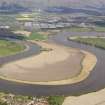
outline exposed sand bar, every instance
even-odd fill
[[[19,30],[15,31],[13,31],[13,33],[18,34],[24,35],[28,37],[31,35],[31,32],[27,31]]]
[[[96,57],[92,54],[91,53],[75,49],[50,43],[40,42],[34,42],[45,48],[50,48],[54,50],[50,51],[45,51],[41,53],[38,55],[14,62],[5,65],[1,68],[0,69],[0,74],[2,79],[5,79],[17,82],[33,84],[37,84],[52,85],[59,85],[70,84],[82,81],[83,80],[88,76],[90,72],[94,67],[97,61]]]
[[[64,105],[105,105],[105,89],[102,90],[97,92],[90,93],[88,94],[75,97],[71,96],[66,98],[63,104]]]
[[[80,37],[76,36],[73,36],[69,37],[69,39],[74,40],[78,38],[85,38],[83,39],[88,38],[94,38],[92,39],[97,38],[105,38],[105,36],[78,36]]]

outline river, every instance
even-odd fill
[[[56,35],[51,36],[49,39],[50,42],[54,42],[55,43],[60,44],[71,47],[82,49],[90,52],[96,55],[98,61],[95,68],[94,69],[88,77],[83,81],[79,83],[77,83],[70,85],[54,86],[50,86],[34,85],[22,84],[8,81],[2,80],[0,80],[0,91],[2,91],[16,94],[27,95],[34,96],[38,95],[39,96],[56,95],[66,95],[64,96],[77,95],[84,94],[100,90],[101,89],[105,88],[105,51],[101,49],[97,48],[91,46],[78,43],[66,40],[68,36],[81,35],[88,35],[101,36],[105,36],[105,34],[104,33],[88,32],[62,32]]]

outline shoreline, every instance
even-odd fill
[[[102,90],[95,92],[89,93],[84,95],[78,96],[70,96],[66,97],[63,103],[63,105],[105,105],[105,97],[104,99],[105,95],[105,89],[102,89]],[[94,100],[96,101],[93,101]]]
[[[80,51],[85,54],[85,58],[83,60],[82,65],[83,67],[79,75],[75,77],[68,79],[56,81],[52,81],[42,82],[34,82],[24,81],[12,79],[6,77],[0,76],[0,78],[5,80],[15,82],[28,84],[32,84],[45,85],[60,85],[71,84],[75,83],[80,82],[88,77],[88,76],[95,66],[97,62],[97,58],[95,57],[96,56],[88,52],[81,50]],[[35,41],[33,42],[39,45],[42,45],[40,44],[44,42],[37,42]],[[64,60],[64,59],[65,58],[61,59]],[[73,49],[72,47],[71,49]],[[90,62],[91,60],[91,64]]]
[[[94,38],[92,39],[97,38],[105,38],[105,36],[101,37],[103,36],[79,36],[81,37],[76,36],[72,36],[67,39],[72,40],[79,38],[85,38],[83,39],[88,38]]]

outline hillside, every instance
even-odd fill
[[[64,6],[79,7],[84,7],[88,5],[91,6],[100,7],[104,5],[105,4],[105,0],[7,0],[9,1],[5,0],[0,0],[0,4],[5,1],[5,2],[10,3],[16,3],[21,4],[27,6],[31,6],[29,7],[33,6],[33,7],[38,5],[39,6],[40,4],[40,7],[44,5],[45,6],[49,6],[47,5],[54,6]]]
[[[65,11],[68,13],[73,13],[71,12],[77,13],[79,12],[80,13],[82,12],[83,13],[96,15],[105,14],[105,0],[7,0],[9,1],[5,0],[0,0],[0,10],[3,9],[5,10],[4,7],[7,9],[12,10],[24,10],[37,8],[46,9],[46,11],[53,12],[51,11],[56,12],[57,10],[57,12],[59,11],[65,13]],[[54,7],[52,8],[46,8],[48,7]]]
[[[8,13],[6,12],[11,13],[22,12],[29,11],[29,8],[25,7],[15,3],[11,3],[9,4],[6,2],[2,2],[0,6],[0,12],[4,12]]]
[[[46,12],[53,13],[82,13],[90,15],[96,15],[97,16],[105,14],[103,13],[105,12],[101,12],[101,11],[97,9],[98,10],[92,9],[79,8],[75,8],[63,7],[47,7],[49,8],[45,9]]]

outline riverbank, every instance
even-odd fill
[[[79,36],[75,36],[73,37],[69,37],[68,40],[76,41],[76,42],[85,44],[97,47],[98,48],[105,49],[105,37],[103,36],[104,37],[92,36],[85,36],[77,37]]]
[[[105,89],[101,90],[97,92],[89,93],[88,94],[75,97],[71,96],[66,98],[63,104],[64,105],[105,105]]]
[[[25,45],[22,45],[18,43],[11,41],[3,39],[0,39],[0,57],[3,57],[15,55],[15,54],[20,53],[25,50],[27,49]]]
[[[31,33],[30,31],[18,30],[17,31],[13,31],[13,33],[20,35],[18,34],[28,37],[32,34]]]
[[[0,74],[2,79],[4,79],[17,82],[32,84],[36,84],[51,85],[59,85],[70,84],[82,81],[83,80],[90,74],[90,72],[94,67],[96,63],[96,58],[93,54],[75,49],[50,43],[32,41],[35,43],[36,43],[44,48],[51,49],[53,50],[49,51],[45,51],[36,56],[34,56],[21,60],[4,65],[0,70]],[[8,71],[8,68],[12,68],[10,69]],[[85,54],[85,58],[84,56]],[[82,63],[82,67],[81,65]],[[71,59],[73,60],[70,60]]]

